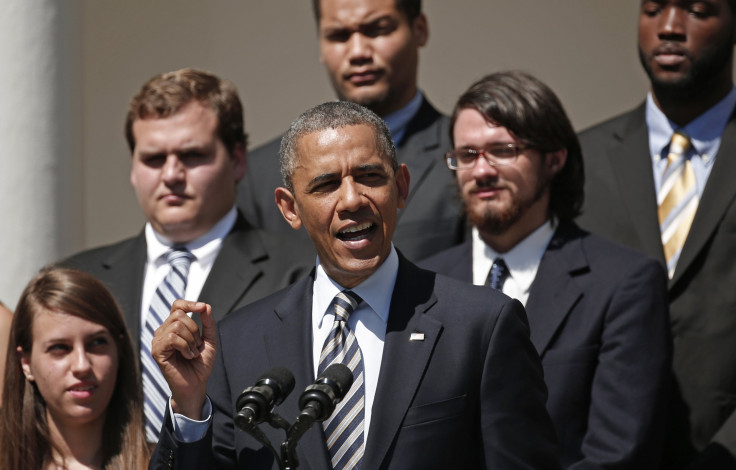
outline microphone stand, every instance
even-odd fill
[[[300,414],[292,425],[279,415],[275,413],[271,413],[267,421],[274,429],[284,429],[286,433],[286,439],[281,444],[280,451],[280,455],[273,446],[266,435],[260,430],[253,419],[242,419],[236,420],[237,427],[252,436],[272,453],[278,465],[280,470],[293,470],[297,468],[299,464],[296,451],[296,446],[298,441],[313,425],[317,421],[318,411],[308,405]]]
[[[236,419],[235,422],[238,428],[252,436],[272,453],[278,465],[280,470],[289,470],[289,467],[285,467],[284,463],[266,435],[258,427],[252,416],[248,416],[249,419]],[[273,411],[266,420],[273,428],[277,429],[281,428],[287,431],[290,427],[289,423],[283,418]],[[240,413],[237,417],[241,417]]]
[[[281,445],[281,457],[285,466],[285,470],[292,470],[297,468],[299,464],[296,452],[296,444],[306,431],[310,429],[317,419],[317,413],[311,407],[307,407],[303,411],[297,418],[293,425],[287,431],[287,439]]]

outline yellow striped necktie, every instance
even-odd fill
[[[661,180],[660,189],[658,195],[658,216],[661,232],[661,236],[669,277],[672,278],[678,260],[689,231],[697,209],[699,198],[697,191],[695,176],[690,161],[686,158],[691,146],[691,142],[688,136],[681,131],[673,133],[667,158],[667,164]]]

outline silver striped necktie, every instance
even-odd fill
[[[322,422],[334,470],[360,469],[365,446],[364,434],[365,416],[365,391],[362,353],[354,334],[347,324],[348,318],[362,300],[357,294],[347,290],[339,293],[333,300],[335,320],[321,352],[318,370],[318,376],[332,363],[343,363],[353,371],[354,381],[348,393],[337,406],[331,417]]]
[[[146,437],[149,442],[157,442],[162,424],[167,401],[171,391],[151,353],[151,344],[155,330],[160,326],[169,315],[174,300],[184,298],[190,264],[194,258],[193,254],[184,248],[174,248],[167,253],[167,261],[172,268],[157,288],[151,301],[146,319],[141,331],[141,348],[142,378],[144,394],[144,409],[146,421]]]

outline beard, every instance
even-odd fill
[[[465,203],[465,212],[469,221],[472,225],[477,227],[480,232],[495,235],[501,235],[521,219],[525,212],[542,198],[550,186],[551,180],[546,178],[540,171],[534,193],[530,198],[522,199],[518,197],[513,197],[505,207],[499,208],[492,207],[486,204],[482,204],[478,206],[472,207]]]
[[[672,80],[666,80],[657,75],[653,70],[651,65],[653,54],[646,55],[639,47],[639,59],[651,83],[652,87],[656,92],[674,94],[680,94],[700,91],[725,68],[730,67],[734,47],[729,36],[725,36],[722,40],[714,44],[707,50],[703,51],[699,58],[695,58],[688,50],[685,54],[691,64],[690,69],[683,73],[679,78]]]

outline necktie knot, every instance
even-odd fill
[[[186,280],[191,263],[195,258],[193,254],[184,247],[177,247],[170,250],[166,253],[167,263],[174,269],[176,269]]]
[[[505,281],[509,274],[509,270],[505,262],[502,258],[497,258],[494,262],[489,273],[487,284],[492,288],[499,290],[501,290]]]
[[[348,290],[344,290],[337,294],[334,299],[333,302],[334,311],[336,316],[336,321],[347,321],[350,315],[363,300],[358,295],[353,292]]]
[[[688,135],[683,132],[678,130],[673,135],[670,142],[670,146],[667,158],[668,160],[668,167],[685,156],[690,149],[692,145],[691,141]]]

